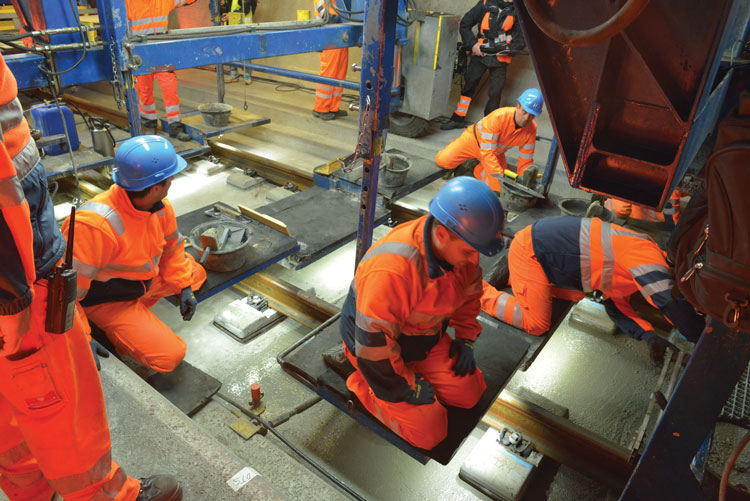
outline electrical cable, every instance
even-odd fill
[[[736,462],[743,450],[750,440],[750,432],[748,432],[742,439],[736,448],[729,457],[725,465],[721,478],[719,492],[719,501],[725,501],[728,488],[730,474]]]
[[[81,24],[76,5],[73,0],[69,0],[69,2],[73,11],[75,20],[81,36],[81,41],[83,45],[82,54],[78,61],[68,68],[64,70],[58,71],[47,70],[42,63],[39,68],[42,73],[48,76],[54,76],[56,77],[68,73],[80,65],[86,57],[88,41],[86,39],[86,31]]]
[[[229,397],[218,391],[215,395],[229,404],[239,410],[251,419],[257,421],[275,436],[303,460],[322,474],[337,486],[358,501],[365,501],[364,498],[338,478],[324,468],[303,452],[277,431],[272,424],[260,416],[250,411]]]

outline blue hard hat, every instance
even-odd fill
[[[451,180],[444,185],[429,204],[429,210],[433,217],[456,234],[477,251],[488,256],[495,255],[503,249],[504,244],[502,236],[498,236],[505,224],[505,214],[497,195],[485,184],[475,178],[466,176],[461,176]]]
[[[543,97],[541,91],[535,88],[531,88],[526,90],[519,96],[518,101],[525,111],[535,116],[539,116],[541,113],[543,105]]]
[[[178,155],[170,142],[161,136],[153,135],[144,135],[131,138],[123,142],[116,151],[112,176],[114,182],[119,186],[128,191],[138,191],[154,185],[174,175],[184,169],[187,163],[182,157]]]

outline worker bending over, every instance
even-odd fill
[[[507,284],[484,284],[482,310],[498,319],[534,335],[542,335],[550,328],[552,296],[572,300],[581,300],[586,292],[601,291],[607,313],[617,326],[630,336],[648,342],[653,362],[663,358],[665,347],[675,347],[656,334],[650,323],[639,317],[628,302],[628,297],[638,290],[650,304],[660,309],[667,319],[690,341],[697,341],[704,327],[704,320],[683,297],[675,298],[672,293],[674,283],[672,272],[665,259],[665,254],[650,237],[613,224],[606,223],[597,218],[582,218],[570,216],[561,216],[542,219],[516,233],[510,246],[507,261],[513,295],[500,290]]]
[[[142,119],[143,134],[156,134],[157,128],[157,113],[153,95],[154,85],[154,77],[159,82],[164,102],[165,112],[168,124],[168,135],[181,141],[189,141],[190,137],[184,130],[184,125],[181,121],[179,97],[177,91],[177,82],[175,70],[166,71],[136,76],[136,88],[139,99],[139,113]],[[126,0],[126,9],[130,33],[135,36],[145,36],[166,33],[168,28],[168,15],[175,8],[191,4],[196,0]]]
[[[57,226],[43,166],[17,96],[16,81],[0,55],[0,101],[2,141],[0,145],[0,292],[0,488],[10,500],[50,500],[56,491],[66,499],[143,500],[177,501],[182,498],[180,485],[172,476],[154,476],[140,481],[129,476],[111,457],[110,437],[102,388],[82,320],[74,313],[72,328],[62,334],[47,332],[48,275],[60,261],[65,249],[65,241]]]
[[[170,372],[183,360],[186,349],[185,342],[151,312],[150,308],[162,297],[180,294],[180,311],[184,320],[189,321],[195,312],[197,304],[193,291],[198,289],[206,279],[206,270],[184,251],[184,238],[178,231],[174,210],[166,197],[174,175],[184,169],[186,161],[178,155],[167,140],[159,136],[139,136],[123,142],[116,152],[112,177],[115,184],[80,207],[76,215],[74,266],[78,274],[78,299],[89,319],[102,329],[120,352],[159,372]],[[67,231],[69,219],[63,225],[63,232]]]
[[[508,168],[504,153],[514,146],[519,147],[517,174],[521,176],[526,168],[533,164],[537,126],[533,118],[539,116],[542,110],[543,100],[540,90],[531,88],[521,94],[515,107],[506,107],[495,110],[480,121],[470,126],[456,139],[439,152],[436,157],[437,165],[445,169],[454,169],[467,160],[472,159],[480,160],[474,171],[475,177],[486,184],[495,192],[501,191],[500,179]]]
[[[347,385],[371,414],[412,445],[431,450],[447,436],[446,405],[467,408],[475,406],[486,388],[482,371],[476,368],[473,344],[481,330],[476,318],[479,313],[482,285],[478,254],[494,255],[504,247],[501,233],[504,223],[504,212],[495,194],[479,181],[468,177],[459,177],[445,184],[429,205],[430,214],[396,227],[371,247],[359,264],[341,314],[341,333],[346,354],[356,370],[347,380]],[[456,338],[452,339],[446,332],[448,326],[455,328]]]
[[[313,112],[313,116],[326,121],[333,120],[338,117],[344,117],[349,114],[344,110],[339,110],[343,94],[343,88],[324,84],[317,84]],[[348,62],[348,47],[339,49],[327,49],[320,52],[320,76],[342,80],[346,78]],[[341,23],[341,18],[335,9],[337,5],[337,0],[317,0],[315,4],[315,16],[317,20],[323,18],[325,13],[326,1],[329,6],[328,19],[327,24]]]

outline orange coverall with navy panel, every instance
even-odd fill
[[[0,242],[0,331],[0,487],[11,500],[48,500],[56,491],[67,500],[98,499],[133,500],[138,494],[140,482],[130,477],[111,459],[110,438],[101,385],[81,319],[76,315],[71,329],[63,334],[51,334],[45,331],[47,300],[47,273],[53,268],[64,249],[64,240],[56,225],[41,162],[18,99],[15,79],[0,55],[0,126],[3,140],[0,144]]]
[[[480,311],[481,273],[478,262],[456,267],[437,260],[432,252],[430,230],[431,216],[426,216],[398,226],[373,245],[358,265],[353,284],[342,311],[341,332],[349,359],[357,370],[347,379],[347,385],[369,411],[393,431],[415,446],[430,450],[447,436],[447,414],[444,405],[471,408],[478,402],[486,387],[483,375],[479,369],[472,375],[457,377],[452,370],[454,360],[448,357],[451,338],[444,330],[449,326],[454,327],[457,337],[474,341],[482,330],[476,319]],[[432,384],[437,398],[432,404],[416,405],[405,401],[414,387],[415,373],[419,373]]]
[[[320,76],[328,77],[342,80],[346,78],[348,67],[348,48],[343,48],[339,49],[328,49],[321,51],[320,60]],[[317,84],[313,110],[320,113],[336,112],[340,110],[340,105],[343,94],[343,88],[324,84]],[[335,0],[330,0],[331,6],[329,9],[329,24],[333,24],[341,22],[340,17],[332,7],[337,5]],[[323,0],[318,0],[315,4],[315,15],[318,20],[323,17],[325,6]]]
[[[98,195],[78,209],[76,216],[74,266],[78,274],[78,298],[88,318],[105,331],[119,351],[160,372],[168,372],[174,369],[184,357],[186,344],[149,310],[160,298],[180,293],[183,288],[190,286],[197,291],[206,278],[206,270],[184,251],[184,236],[179,233],[173,208],[166,198],[148,211],[137,210],[133,205],[124,189],[114,184],[109,190]],[[65,220],[63,231],[67,231],[69,221]]]
[[[515,125],[515,107],[504,107],[494,111],[475,124],[470,126],[458,137],[436,155],[436,164],[445,169],[454,169],[466,160],[473,159],[479,160],[479,164],[475,167],[474,176],[497,192],[501,191],[500,178],[508,167],[504,154],[513,147],[519,147],[517,174],[522,175],[524,170],[533,164],[537,126],[533,119],[521,129]]]
[[[638,316],[628,302],[628,297],[638,291],[688,338],[697,340],[703,328],[703,320],[683,297],[672,297],[674,281],[664,253],[650,237],[597,219],[561,216],[542,219],[518,232],[511,243],[508,258],[512,294],[497,290],[485,282],[482,303],[482,310],[533,335],[542,335],[550,328],[552,296],[572,300],[581,299],[585,292],[600,290],[606,299],[604,303],[607,312],[617,326],[633,338],[640,339],[645,332],[654,330],[650,323]]]

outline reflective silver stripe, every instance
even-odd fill
[[[83,262],[79,260],[74,258],[73,261],[73,267],[77,273],[86,277],[92,279],[96,278],[98,274],[100,269],[94,266]]]
[[[677,212],[675,207],[673,206],[669,208],[665,208],[663,211],[663,214],[668,215],[672,215],[676,213]]]
[[[122,235],[124,232],[124,224],[122,220],[115,210],[107,205],[97,202],[87,202],[78,209],[78,212],[85,211],[93,212],[99,214],[107,220],[117,235]]]
[[[422,268],[422,261],[419,249],[408,244],[397,242],[387,242],[370,249],[365,255],[361,261],[361,263],[378,255],[385,254],[392,254],[401,256],[413,262],[421,272]]]
[[[181,1],[179,0],[175,0],[174,3],[174,8],[180,7],[181,5]]]
[[[108,264],[101,269],[106,275],[110,275],[106,272],[114,272],[137,273],[147,273],[153,271],[153,266],[150,260],[144,264],[134,266],[114,263]]]
[[[665,279],[654,282],[641,287],[641,293],[650,297],[655,294],[666,291],[670,291],[674,286],[674,282],[670,277],[669,279]]]
[[[663,265],[657,264],[653,264],[651,265],[642,265],[629,269],[630,274],[635,278],[649,273],[656,272],[660,272],[665,274],[668,276],[673,276],[669,268]]]
[[[535,148],[535,143],[530,143],[532,144],[524,144],[521,148],[527,149],[528,150],[532,150],[532,152]]]
[[[180,235],[180,236],[177,240],[177,241],[170,245],[169,242],[167,245],[164,250],[164,253],[168,254],[172,252],[179,247],[179,244],[186,240],[184,236]]]
[[[24,116],[22,107],[17,97],[11,101],[3,105],[0,105],[0,126],[3,132],[4,133],[18,126],[22,123]]]
[[[505,308],[507,301],[510,296],[510,294],[502,292],[497,302],[495,315],[498,319],[505,320]]]
[[[399,324],[370,317],[359,311],[356,311],[355,320],[355,324],[361,329],[367,332],[382,332],[384,329],[389,331],[388,333],[395,337],[397,337],[400,333],[400,328]],[[374,327],[375,323],[383,327],[382,328]]]
[[[472,99],[471,98],[467,98],[462,96],[459,100],[459,103],[462,103],[468,105],[470,104]]]
[[[334,97],[335,96],[341,96],[343,95],[343,91],[339,89],[335,90],[333,92]]]
[[[154,112],[141,112],[140,115],[145,118],[150,119],[156,119],[158,116],[156,111],[152,111]]]
[[[317,84],[316,89],[322,91],[330,91],[334,89],[335,88],[331,85],[323,84]]]
[[[156,111],[156,108],[155,103],[148,105],[141,103],[140,106],[141,106],[141,110],[145,112]]]
[[[318,97],[322,99],[328,99],[332,97],[332,95],[333,94],[329,93],[316,92],[316,97]]]
[[[179,230],[175,230],[175,232],[165,236],[165,242],[166,240],[168,247],[170,241],[175,239],[179,237],[181,235],[180,234]],[[157,213],[161,216],[159,217],[164,217],[161,210]]]
[[[163,254],[160,254],[152,258],[152,265],[154,270],[157,271],[158,271],[158,265]]]
[[[611,231],[612,235],[623,236],[634,237],[643,239],[647,240],[651,239],[647,236],[643,234],[630,232],[616,229],[612,229]]]
[[[36,166],[39,163],[40,159],[39,153],[34,140],[30,136],[27,143],[21,151],[15,155],[12,159],[19,180],[23,180]]]
[[[533,160],[533,153],[527,153],[519,152],[519,158],[530,160]]]
[[[70,494],[84,489],[100,482],[107,477],[111,470],[112,465],[111,452],[108,450],[95,464],[85,472],[79,473],[56,479],[48,479],[51,485],[61,496],[66,497]],[[101,500],[104,499],[113,499],[120,490],[125,482],[126,476],[121,468],[119,474],[115,475],[95,492],[91,499]]]
[[[147,18],[138,19],[129,21],[129,27],[134,28],[138,29],[142,26],[154,23],[163,22],[168,21],[168,15],[166,16],[154,16]]]
[[[141,29],[130,29],[131,33],[135,35],[142,35],[159,34],[167,32],[167,27],[158,26],[160,27],[153,27]]]
[[[513,318],[512,322],[514,327],[520,329],[524,328],[522,322],[523,312],[516,299],[516,303],[514,306],[513,314]]]
[[[477,123],[477,130],[480,134],[482,138],[482,139],[490,141],[495,141],[499,138],[499,134],[492,134],[488,132],[484,132],[482,128],[482,123],[481,121]]]
[[[511,323],[515,327],[521,329],[522,327],[522,322],[523,312],[515,297],[506,293],[502,293],[498,300],[495,317],[507,323]],[[511,322],[509,322],[505,317],[505,309],[507,302],[510,298],[514,298],[513,316]]]
[[[0,208],[7,207],[14,207],[20,205],[25,199],[24,193],[19,180],[16,175],[0,180]]]
[[[581,282],[583,292],[588,292],[592,291],[591,276],[591,260],[590,243],[591,219],[585,218],[581,220],[581,225],[579,235],[580,263],[581,273]]]
[[[180,110],[180,106],[178,105],[173,105],[171,106],[165,106],[165,113],[167,114],[177,112],[178,114]]]
[[[21,442],[8,450],[4,452],[0,453],[0,464],[7,465],[12,465],[18,462],[22,459],[32,454],[26,442]]]
[[[497,144],[495,143],[484,143],[480,145],[480,149],[485,150],[496,150],[497,148]]]
[[[603,291],[609,289],[612,284],[614,269],[614,257],[611,233],[611,226],[607,223],[602,223],[601,228],[601,239],[603,258],[602,270],[599,289]]]
[[[512,148],[512,145],[506,145],[498,143],[498,147],[506,150]]]
[[[180,120],[180,115],[178,112],[178,114],[170,116],[167,116],[167,121],[169,124],[177,122],[181,121]]]
[[[355,344],[356,356],[359,358],[363,358],[367,360],[374,361],[386,360],[393,356],[398,356],[400,353],[400,346],[396,343],[389,345],[375,347],[367,346],[361,344],[355,340]]]

